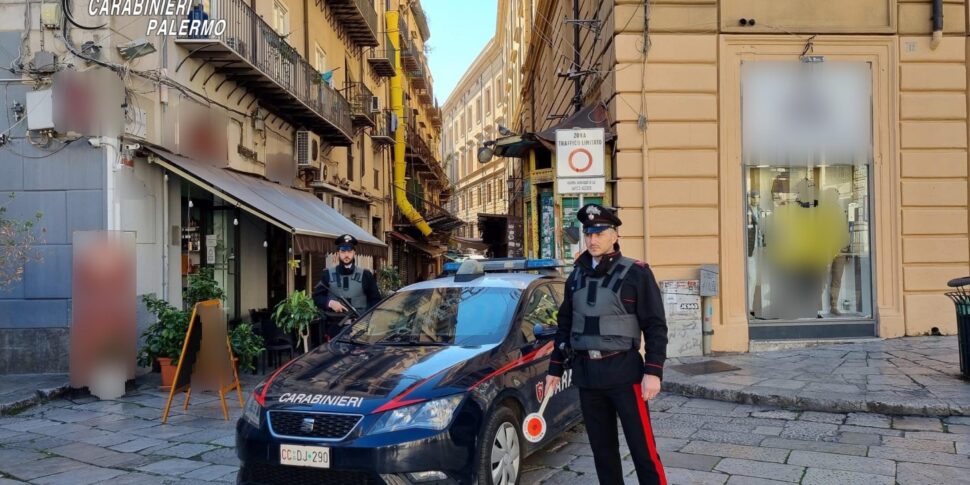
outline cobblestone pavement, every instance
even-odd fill
[[[668,360],[665,371],[664,389],[676,394],[734,402],[766,405],[803,410],[849,412],[874,412],[895,415],[970,416],[970,385],[959,377],[959,358],[957,337],[914,337],[880,340],[869,340],[858,343],[720,356],[713,358],[739,368],[735,371],[692,376],[677,371],[679,365],[712,359],[708,357],[693,357]]]
[[[754,484],[790,483],[815,484],[970,484],[970,417],[896,417],[864,413],[795,412],[664,394],[650,405],[660,454],[671,484]],[[55,400],[13,416],[0,417],[0,485],[21,483],[81,485],[106,481],[115,484],[201,483],[234,482],[237,463],[234,452],[234,423],[240,412],[238,402],[230,401],[232,420],[222,421],[217,399],[210,393],[194,395],[188,412],[182,412],[180,398],[168,425],[161,425],[158,420],[167,395],[143,384],[143,388],[115,401],[99,401],[91,397]],[[592,455],[581,424],[524,462],[523,484],[596,483]],[[629,483],[637,482],[624,444],[622,450]]]

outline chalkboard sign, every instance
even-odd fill
[[[162,423],[166,422],[174,395],[183,390],[186,394],[183,410],[188,408],[194,380],[196,385],[196,390],[215,390],[219,392],[224,418],[228,420],[228,408],[225,401],[225,393],[236,389],[241,408],[243,403],[238,375],[232,363],[233,358],[224,316],[218,300],[207,300],[196,304],[193,308],[172,386],[162,416]]]

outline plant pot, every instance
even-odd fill
[[[177,367],[177,363],[173,364],[171,358],[163,358],[159,357],[157,359],[161,372],[162,388],[170,388],[173,384],[175,378]]]
[[[116,363],[108,363],[106,362],[96,365],[92,372],[88,388],[91,394],[97,397],[101,400],[113,400],[118,398],[124,396],[127,377],[124,365]]]

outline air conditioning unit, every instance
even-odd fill
[[[339,197],[334,196],[332,200],[332,207],[338,212],[342,214],[343,213],[342,208],[342,204],[343,200]]]
[[[380,103],[380,98],[377,96],[371,96],[369,106],[369,113],[376,113],[380,112],[381,108]]]
[[[319,163],[321,156],[321,145],[319,136],[308,130],[299,130],[296,134],[296,150],[297,168],[319,167]]]

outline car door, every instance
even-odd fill
[[[529,348],[538,350],[553,343],[557,327],[556,318],[559,306],[553,285],[543,284],[534,289],[527,297],[520,322],[521,333]],[[544,416],[551,430],[557,431],[569,421],[573,401],[578,400],[578,396],[569,384],[571,383],[571,371],[567,371],[563,376],[562,383],[552,397],[547,405]],[[536,360],[536,367],[527,390],[532,392],[527,398],[534,403],[534,409],[538,409],[544,396],[550,390],[543,388],[550,358],[548,354]],[[542,329],[537,335],[536,328]]]
[[[560,402],[563,406],[560,418],[560,425],[565,426],[569,425],[571,421],[578,419],[581,413],[578,390],[572,383],[572,370],[567,367],[563,376],[563,382],[561,386],[562,398]],[[548,284],[556,301],[556,306],[557,312],[562,303],[565,293],[565,282],[561,280]],[[557,322],[553,321],[552,323],[558,328]]]

